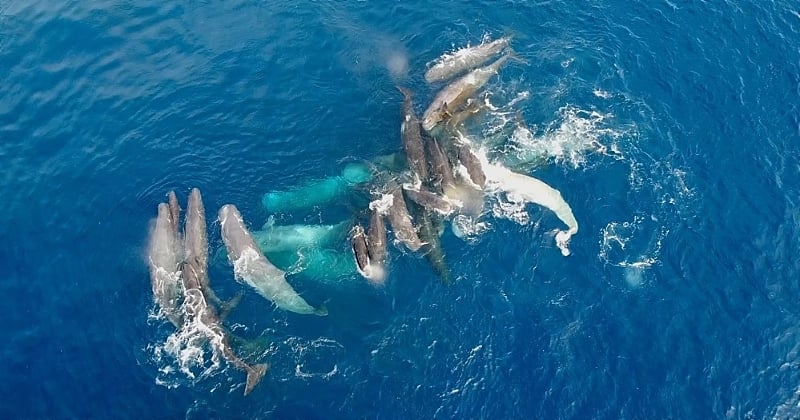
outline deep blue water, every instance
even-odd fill
[[[6,338],[0,365],[0,418],[600,418],[800,418],[800,160],[800,6],[794,2],[545,1],[395,2],[278,1],[60,2],[11,0],[0,3],[0,195],[5,205],[0,221],[3,324]],[[339,173],[345,164],[399,151],[400,83],[414,89],[419,113],[436,92],[421,78],[427,63],[446,52],[488,36],[513,35],[513,48],[528,64],[511,63],[487,86],[499,103],[529,92],[516,106],[536,136],[560,143],[596,139],[608,153],[582,152],[530,172],[561,191],[581,225],[566,259],[552,244],[552,231],[560,222],[548,212],[529,204],[530,221],[522,225],[488,214],[489,230],[467,243],[446,232],[442,239],[456,282],[443,286],[423,258],[392,248],[387,287],[375,290],[358,277],[298,285],[312,302],[328,301],[330,316],[312,318],[283,312],[236,283],[223,257],[212,259],[213,282],[224,297],[248,291],[227,323],[273,368],[250,396],[243,398],[243,372],[223,365],[195,378],[168,370],[176,361],[158,353],[171,331],[167,322],[155,318],[145,256],[148,225],[168,189],[175,189],[183,201],[191,186],[202,189],[210,220],[222,204],[235,203],[255,229],[269,216],[260,204],[261,195]],[[333,223],[343,215],[321,208],[275,216],[284,223]],[[218,223],[209,225],[213,252],[222,247]],[[409,68],[391,73],[389,63],[405,60]]]

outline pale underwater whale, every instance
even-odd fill
[[[180,303],[182,296],[182,287],[180,277],[180,267],[183,256],[177,229],[177,221],[172,219],[177,210],[177,204],[172,207],[166,203],[159,203],[158,208],[158,214],[156,220],[151,225],[148,244],[148,262],[154,301],[159,306],[160,310],[173,325],[180,327],[183,321],[180,309]],[[170,201],[177,203],[174,193],[170,192]]]
[[[272,213],[288,211],[322,205],[344,197],[356,186],[366,183],[372,179],[372,173],[367,165],[353,163],[346,166],[341,175],[309,182],[295,189],[288,191],[269,192],[263,196],[262,203],[266,210]]]
[[[206,230],[206,221],[204,208],[199,190],[195,188],[191,190],[187,211],[184,236],[185,252],[185,260],[182,265],[182,280],[184,292],[184,312],[187,316],[187,323],[200,323],[212,346],[232,364],[247,373],[244,395],[248,395],[260,381],[268,369],[266,364],[249,365],[238,357],[231,348],[228,335],[215,309],[208,301],[213,294],[210,289],[208,275],[208,246]]]
[[[342,250],[317,247],[309,247],[290,251],[275,252],[262,248],[262,251],[269,261],[277,267],[288,274],[297,275],[307,279],[322,282],[337,282],[346,278],[352,278],[357,272],[353,264],[352,255],[349,250]]]
[[[261,252],[255,241],[245,226],[240,213],[234,205],[226,204],[219,211],[219,218],[221,225],[222,235],[228,254],[229,259],[234,267],[236,279],[254,288],[257,292],[280,308],[289,311],[301,314],[327,315],[327,311],[323,308],[317,309],[308,304],[292,287],[285,279],[285,272],[274,266]]]
[[[345,221],[332,225],[306,225],[302,224],[284,225],[274,225],[274,219],[270,219],[261,231],[255,231],[251,233],[260,250],[272,264],[288,274],[292,274],[318,281],[330,281],[356,274],[351,255],[339,246],[345,242],[351,226],[351,221]]]
[[[256,242],[265,253],[273,253],[295,251],[302,248],[323,248],[328,247],[345,238],[350,227],[350,222],[346,221],[331,225],[308,225],[304,224],[278,225],[274,224],[274,219],[270,218],[261,231],[255,231],[251,232]]]

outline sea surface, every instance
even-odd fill
[[[4,342],[0,349],[0,418],[235,418],[800,419],[800,3],[789,1],[488,1],[452,2],[296,1],[68,1],[0,0],[0,240],[0,303]],[[497,194],[487,194],[482,227],[459,239],[447,224],[441,240],[455,281],[443,285],[423,256],[391,243],[386,285],[374,288],[357,274],[310,280],[295,272],[287,278],[313,305],[327,304],[328,317],[297,315],[279,309],[235,280],[214,218],[222,204],[235,203],[254,231],[271,217],[274,224],[331,224],[364,216],[359,207],[340,203],[272,214],[260,202],[266,192],[285,191],[339,174],[349,162],[370,162],[400,150],[401,97],[397,84],[413,90],[416,111],[421,114],[442,84],[427,85],[422,73],[443,53],[509,35],[516,55],[487,85],[482,97],[493,109],[473,123],[471,136],[497,160],[510,163],[559,190],[581,225],[563,257],[552,238],[563,225],[550,211],[536,205],[514,206]],[[243,397],[244,373],[216,357],[209,345],[185,346],[154,304],[147,265],[147,237],[158,204],[174,189],[183,204],[192,186],[202,190],[209,221],[212,284],[223,299],[245,294],[224,324],[236,335],[235,348],[252,361],[271,364],[268,374],[249,396]]]

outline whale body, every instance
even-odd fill
[[[341,174],[321,180],[311,181],[293,190],[270,192],[262,196],[262,205],[271,213],[288,211],[313,207],[326,204],[346,196],[353,188],[371,180],[373,175],[366,165],[355,163],[347,165]]]
[[[412,94],[410,90],[397,86],[404,96],[403,107],[403,120],[401,124],[401,140],[407,159],[409,166],[418,179],[424,182],[428,178],[427,166],[421,133],[421,127],[420,122],[413,109]]]
[[[254,288],[257,292],[280,308],[289,311],[301,314],[327,315],[327,311],[323,308],[317,309],[308,304],[292,287],[285,279],[285,273],[270,263],[260,250],[246,227],[236,206],[229,204],[220,207],[219,214],[223,241],[226,247],[229,259],[233,265],[236,279]]]
[[[485,85],[488,81],[511,56],[507,54],[491,64],[474,70],[451,83],[441,90],[435,97],[423,115],[422,125],[425,130],[429,132],[438,124],[448,118],[452,113],[458,109],[481,88]]]
[[[271,222],[267,223],[262,231],[253,231],[252,235],[261,249],[266,253],[291,252],[303,248],[316,248],[329,246],[342,239],[346,236],[349,222],[345,221],[334,225],[306,225],[302,224],[286,225],[275,225]]]
[[[462,48],[452,53],[446,54],[440,57],[436,60],[435,64],[428,69],[425,74],[425,80],[430,83],[447,80],[466,71],[473,69],[483,64],[493,56],[499,53],[503,50],[510,44],[511,37],[505,37],[489,42],[484,42],[475,46]]]
[[[206,220],[203,202],[199,189],[193,188],[190,193],[187,207],[184,236],[184,261],[182,265],[181,277],[184,291],[184,313],[188,316],[188,323],[201,323],[205,328],[203,329],[213,347],[226,358],[228,362],[247,373],[244,395],[248,395],[260,381],[268,369],[267,364],[250,365],[239,358],[231,347],[228,334],[224,327],[213,305],[209,305],[209,300],[220,302],[211,289],[208,273],[208,245]]]
[[[426,209],[436,211],[445,216],[449,215],[458,207],[449,200],[423,188],[415,188],[412,186],[404,184],[403,187],[405,193],[409,198],[412,201]]]
[[[368,279],[371,273],[370,261],[366,239],[366,236],[363,227],[359,225],[355,225],[352,230],[351,239],[351,243],[355,259],[356,266],[359,274]]]
[[[397,240],[404,244],[410,251],[418,251],[423,244],[419,237],[417,232],[413,225],[412,219],[403,196],[402,190],[398,187],[393,190],[391,194],[391,204],[387,213],[387,218]]]
[[[180,327],[183,321],[180,309],[180,301],[182,297],[182,288],[180,278],[180,266],[182,259],[176,221],[173,218],[173,210],[168,203],[159,203],[158,208],[158,214],[156,220],[151,225],[148,244],[148,261],[153,295],[155,303],[159,306],[160,310],[173,325]]]
[[[204,207],[199,189],[193,188],[190,193],[187,206],[185,218],[184,238],[185,260],[196,260],[199,273],[199,277],[200,285],[205,296],[215,304],[221,304],[221,300],[216,295],[211,287],[207,270],[209,257],[206,219]]]

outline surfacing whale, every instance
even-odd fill
[[[423,115],[422,125],[425,130],[429,132],[433,130],[439,123],[449,118],[452,112],[456,111],[464,105],[468,99],[474,96],[477,91],[485,85],[488,81],[511,56],[510,54],[506,54],[491,64],[474,70],[451,83],[441,90],[435,97]]]
[[[442,55],[436,61],[425,73],[425,80],[430,83],[447,80],[457,75],[482,65],[493,56],[499,53],[503,50],[510,44],[511,37],[504,37],[490,42],[483,42],[479,45],[462,48],[454,52]]]
[[[270,263],[259,249],[255,241],[245,226],[241,215],[236,207],[231,204],[225,204],[219,211],[219,219],[221,224],[222,236],[224,242],[237,279],[242,282],[254,288],[257,292],[280,308],[289,311],[301,314],[327,315],[327,310],[323,308],[315,308],[308,304],[292,287],[285,279],[285,273]]]
[[[420,181],[425,182],[428,177],[428,173],[427,166],[421,133],[421,127],[420,122],[415,113],[413,108],[412,93],[409,89],[398,86],[398,88],[404,96],[403,107],[403,121],[401,124],[401,140],[407,159],[408,165],[412,171]]]
[[[209,257],[208,252],[207,226],[205,212],[201,194],[198,188],[193,188],[190,193],[185,218],[184,237],[185,261],[193,260],[197,260],[198,278],[204,295],[214,304],[218,305],[222,303],[210,286],[210,282],[207,270]]]
[[[397,240],[404,244],[410,251],[418,251],[423,245],[415,228],[401,189],[400,187],[396,187],[389,195],[383,196],[388,198],[389,205],[386,216]]]
[[[159,203],[158,208],[158,214],[150,229],[148,245],[148,261],[153,295],[155,303],[159,306],[160,310],[173,325],[180,327],[183,322],[180,310],[180,302],[182,295],[182,287],[180,277],[180,266],[182,259],[180,241],[177,232],[177,221],[173,219],[173,209],[168,203]],[[173,197],[174,193],[169,193]]]

